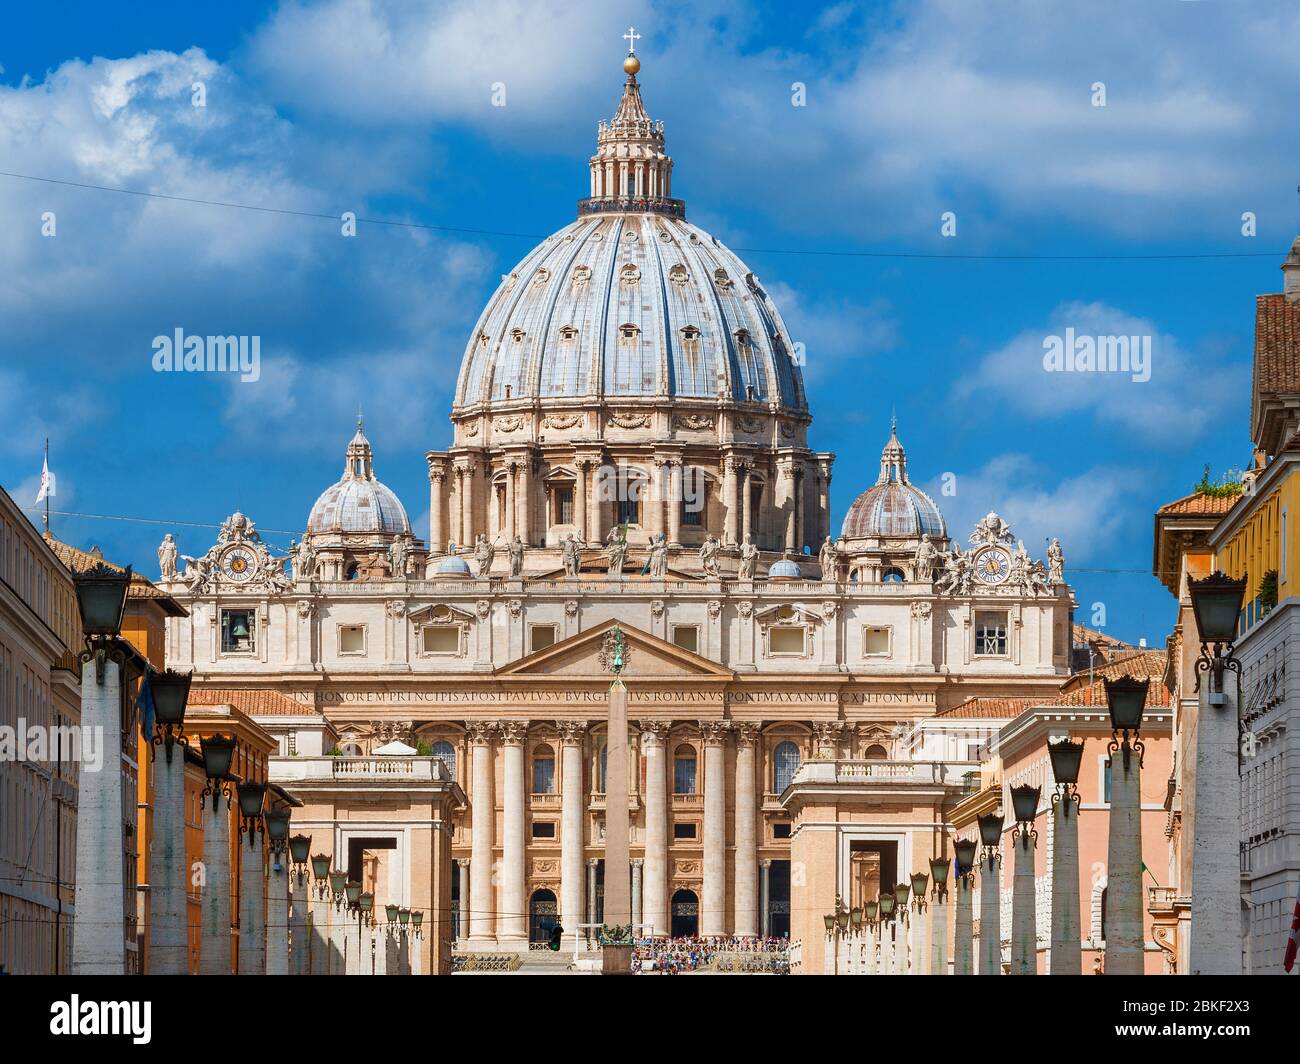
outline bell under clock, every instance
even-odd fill
[[[1001,546],[991,545],[978,550],[973,560],[973,572],[976,579],[985,585],[994,586],[1004,583],[1009,576],[1011,564],[1010,554]]]

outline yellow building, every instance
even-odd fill
[[[1300,600],[1295,582],[1300,553],[1294,522],[1300,505],[1300,237],[1283,263],[1284,292],[1257,296],[1251,427],[1255,465],[1244,477],[1240,500],[1226,513],[1208,539],[1218,569],[1248,581],[1235,655],[1241,666],[1241,786],[1243,919],[1247,925],[1246,962],[1248,972],[1278,971],[1300,872],[1300,793],[1286,769],[1300,751],[1300,691],[1296,687],[1294,661],[1300,650]]]

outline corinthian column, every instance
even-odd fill
[[[586,461],[579,460],[574,462],[575,472],[575,477],[573,501],[573,523],[575,530],[575,537],[580,544],[585,544],[587,540],[587,486]]]
[[[503,853],[501,880],[501,906],[497,927],[498,940],[507,939],[513,944],[527,943],[527,909],[525,897],[524,833],[526,797],[525,792],[524,746],[528,722],[518,721],[501,721],[498,725],[504,746],[503,767],[504,784]]]
[[[736,460],[730,456],[723,459],[723,480],[722,495],[724,506],[724,528],[723,539],[724,545],[731,546],[737,545],[740,541],[737,536],[737,515],[736,497],[737,493]]]
[[[443,460],[430,457],[428,461],[428,469],[430,484],[430,541],[429,546],[431,553],[440,553],[445,550],[447,542],[445,528],[445,505],[444,486],[446,471]]]
[[[496,725],[487,721],[469,721],[466,726],[471,746],[472,770],[471,819],[470,938],[477,943],[487,943],[493,939],[495,932],[493,887],[494,803],[493,789],[492,734]]]
[[[640,720],[639,725],[641,732],[646,774],[645,851],[643,894],[643,921],[650,925],[652,935],[667,936],[670,930],[667,884],[668,820],[666,777],[665,741],[671,722],[660,720]]]
[[[683,466],[681,461],[673,461],[668,465],[669,477],[669,486],[667,506],[668,510],[668,524],[667,537],[669,542],[673,544],[681,544],[681,520],[683,492]]]
[[[761,726],[755,722],[736,725],[735,838],[734,899],[735,914],[734,934],[738,936],[756,936],[759,930],[756,902],[758,865],[757,860],[757,814],[755,790],[756,762],[756,746]]]
[[[583,828],[585,797],[583,790],[583,738],[587,725],[581,721],[561,720],[556,722],[559,733],[561,765],[561,866],[560,921],[567,931],[576,929],[583,916],[583,864],[584,851]]]
[[[704,794],[702,903],[699,930],[701,937],[726,935],[725,890],[726,881],[725,822],[725,738],[732,725],[729,721],[712,720],[699,722],[704,741]]]

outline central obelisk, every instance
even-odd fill
[[[606,636],[604,654],[606,666],[616,675],[609,692],[607,751],[605,790],[606,794],[604,893],[603,923],[610,926],[625,926],[631,923],[630,856],[630,826],[628,802],[628,735],[627,690],[619,676],[626,662],[628,649],[621,629],[616,624]]]

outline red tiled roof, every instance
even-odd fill
[[[937,713],[936,717],[953,718],[1003,718],[1012,719],[1031,706],[1044,703],[1044,698],[1022,697],[999,698],[995,697],[972,697]]]
[[[305,715],[313,713],[313,709],[277,691],[267,690],[239,690],[206,688],[192,690],[189,699],[189,706],[231,705],[249,717],[281,715]]]
[[[1288,302],[1282,293],[1257,295],[1254,374],[1254,392],[1276,392],[1291,393],[1300,392],[1300,301]]]
[[[1156,511],[1157,515],[1198,515],[1215,516],[1224,514],[1233,508],[1240,499],[1242,495],[1211,495],[1200,493],[1192,494],[1165,504]]]
[[[1103,706],[1107,704],[1104,680],[1128,676],[1151,680],[1146,703],[1151,706],[1168,706],[1172,697],[1164,682],[1168,666],[1168,656],[1165,650],[1138,649],[1130,653],[1119,654],[1089,671],[1082,671],[1072,676],[1062,686],[1060,695],[1049,704],[1056,705],[1074,705]]]

